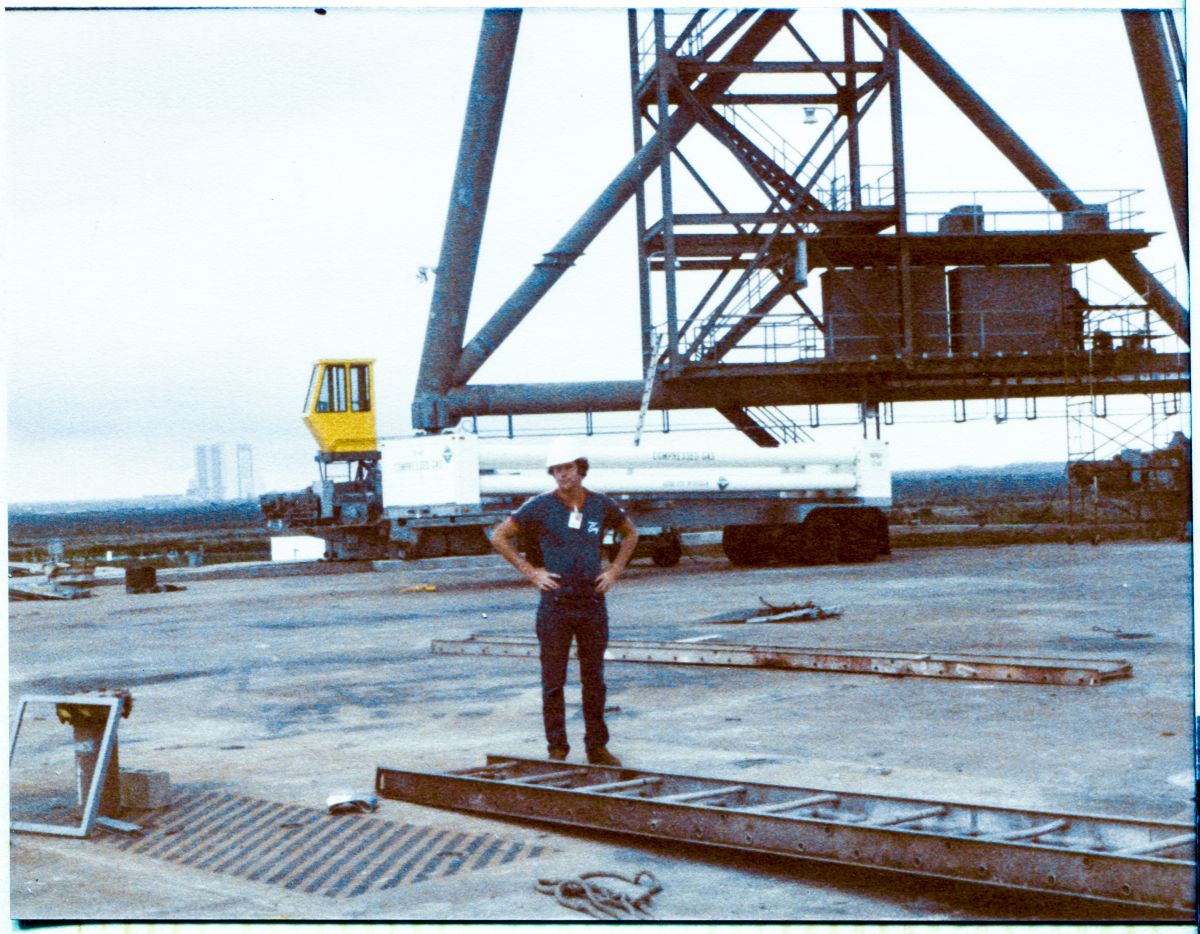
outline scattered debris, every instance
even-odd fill
[[[747,610],[727,612],[703,619],[698,622],[716,624],[807,622],[839,617],[843,614],[841,607],[834,606],[826,608],[821,607],[811,601],[796,604],[774,605],[760,597],[763,607]]]
[[[77,588],[60,586],[46,581],[26,581],[14,582],[10,579],[9,588],[9,599],[15,601],[44,600],[67,600],[90,597],[91,592]]]
[[[156,576],[156,569],[153,565],[145,563],[131,563],[125,569],[125,588],[127,593],[136,594],[153,593],[157,591]]]
[[[50,561],[38,571],[28,565],[9,565],[9,596],[11,600],[67,600],[91,597],[90,589],[96,582],[93,570],[88,567],[79,567]],[[41,573],[40,579],[31,579]]]
[[[9,766],[18,750],[18,740],[24,716],[30,704],[54,704],[59,721],[72,727],[74,741],[76,784],[81,814],[78,826],[68,826],[32,821],[10,821],[10,830],[81,838],[89,836],[92,826],[102,817],[110,817],[120,809],[117,724],[121,716],[128,716],[132,706],[132,698],[127,691],[119,690],[108,694],[82,695],[34,695],[21,697],[10,744]]]
[[[565,879],[539,879],[533,888],[540,893],[554,896],[560,905],[602,920],[654,920],[649,906],[652,898],[664,888],[648,870],[641,870],[632,878],[613,872],[598,871],[582,873],[577,877]],[[615,888],[592,881],[598,879],[615,880],[621,884]]]
[[[98,816],[95,821],[97,825],[102,826],[108,829],[131,835],[139,835],[143,832],[144,828],[140,825],[105,816]]]
[[[366,813],[375,811],[378,805],[376,796],[368,793],[354,792],[336,792],[329,795],[326,802],[328,812],[332,814],[357,813]]]
[[[1138,639],[1153,638],[1153,633],[1133,632],[1125,632],[1121,629],[1111,630],[1103,628],[1099,626],[1093,626],[1091,631],[1105,633],[1121,639]]]
[[[155,769],[121,768],[119,773],[120,777],[120,798],[122,807],[140,810],[150,810],[164,807],[169,803],[171,794],[171,784],[168,772]]]

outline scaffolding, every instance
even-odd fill
[[[1179,340],[1153,316],[1148,305],[1133,303],[1095,304],[1085,301],[1080,311],[1087,366],[1082,393],[1066,396],[1068,518],[1080,539],[1096,542],[1113,533],[1114,527],[1132,526],[1153,536],[1187,535],[1191,517],[1190,393],[1163,390],[1152,377],[1143,379],[1144,393],[1110,397],[1097,387],[1115,372],[1139,369],[1145,357]],[[1080,283],[1085,291],[1090,283],[1084,278]]]

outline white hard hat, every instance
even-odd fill
[[[561,437],[552,440],[547,450],[546,467],[550,468],[562,464],[570,463],[580,458],[586,457],[579,439],[567,437]]]

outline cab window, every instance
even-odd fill
[[[316,412],[321,413],[346,412],[346,371],[344,366],[330,366],[325,368],[317,403]]]
[[[355,412],[366,412],[371,410],[369,379],[369,369],[366,364],[350,365],[350,411]]]
[[[316,386],[317,380],[321,372],[321,365],[314,366],[311,374],[307,392],[305,398],[303,411],[308,412],[313,403],[313,397]]]

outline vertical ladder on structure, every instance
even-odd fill
[[[634,435],[634,445],[639,447],[641,435],[658,371],[658,366],[660,358],[667,335],[665,331],[660,331],[655,337],[647,365],[641,402]]]

